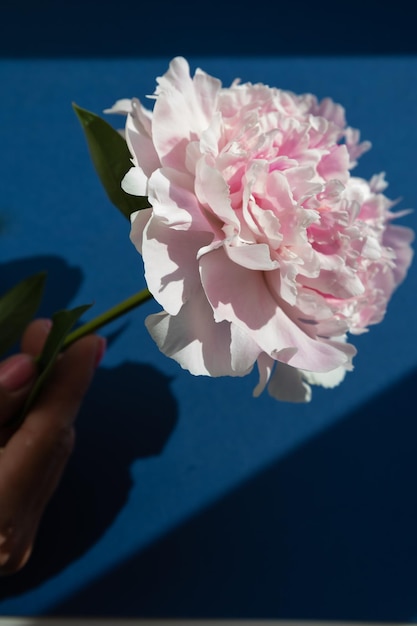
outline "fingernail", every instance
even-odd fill
[[[97,368],[102,360],[106,351],[107,344],[107,340],[103,337],[99,337],[99,338],[95,359],[94,367]]]
[[[7,391],[16,391],[26,385],[35,377],[36,369],[33,358],[25,354],[19,354],[11,357],[2,363],[0,365],[0,385]]]

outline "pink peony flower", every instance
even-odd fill
[[[310,384],[335,386],[351,368],[355,349],[347,340],[347,333],[358,334],[382,320],[391,294],[405,276],[412,259],[412,230],[391,224],[393,219],[406,212],[392,214],[393,203],[382,193],[387,185],[381,173],[368,181],[350,175],[358,157],[371,146],[368,142],[359,143],[359,132],[346,126],[344,108],[327,98],[320,102],[312,94],[298,95],[261,84],[235,83],[224,89],[220,81],[198,69],[192,78],[185,58],[173,59],[165,76],[158,78],[153,113],[145,109],[137,99],[118,101],[110,111],[127,113],[126,138],[134,163],[121,184],[128,194],[147,196],[152,207],[132,214],[131,239],[143,257],[147,286],[164,311],[147,317],[146,326],[161,350],[193,374],[215,376],[245,376],[257,364],[260,380],[253,393],[257,396],[266,388],[274,398],[289,401],[308,401],[311,396]]]

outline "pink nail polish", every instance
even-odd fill
[[[0,385],[7,391],[13,392],[23,387],[31,381],[35,377],[36,371],[36,367],[32,357],[23,353],[12,356],[2,363],[0,365]]]
[[[103,358],[106,351],[107,344],[107,340],[103,337],[99,337],[99,338],[95,360],[94,367],[97,368],[101,362]]]

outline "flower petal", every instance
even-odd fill
[[[229,245],[234,242],[226,241],[224,244],[224,250],[231,261],[245,268],[253,270],[268,271],[276,269],[278,266],[278,262],[271,259],[270,250],[269,246],[266,244],[247,244],[243,242],[239,245]]]
[[[133,212],[130,217],[131,223],[130,239],[140,254],[142,254],[142,249],[143,233],[146,226],[152,215],[152,208],[148,208]]]
[[[274,366],[275,362],[271,357],[264,352],[262,352],[259,356],[257,360],[258,369],[259,373],[259,380],[256,386],[253,391],[253,396],[258,398],[264,390],[267,384],[270,379]]]
[[[160,167],[161,164],[153,143],[152,136],[151,121],[148,116],[149,112],[144,109],[137,100],[133,99],[133,103],[132,114],[127,117],[126,124],[126,142],[133,157],[134,163],[140,167],[148,178],[149,178],[154,170]]]
[[[123,179],[121,185],[122,189],[127,193],[136,196],[147,196],[147,191],[148,179],[140,167],[132,167],[126,174]]]
[[[345,377],[346,373],[346,368],[342,366],[329,372],[321,373],[311,372],[307,372],[303,371],[302,376],[308,383],[322,386],[326,388],[332,388],[338,385],[342,382]]]
[[[155,215],[162,219],[169,226],[175,230],[185,230],[192,229],[196,231],[212,232],[210,225],[202,211],[194,191],[192,177],[187,173],[180,172],[169,168],[163,168],[155,171],[152,175],[148,185],[149,201],[153,208]]]
[[[235,372],[243,374],[251,371],[253,365],[258,358],[261,352],[261,350],[257,344],[243,331],[237,326],[231,323],[231,346],[232,368]]]
[[[183,305],[190,297],[201,289],[201,283],[196,259],[199,248],[207,244],[211,235],[203,232],[191,233],[187,231],[178,232],[154,215],[146,224],[143,232],[142,251],[145,269],[145,277],[149,290],[165,311],[173,315],[177,315]]]
[[[170,64],[168,72],[158,80],[159,85],[156,91],[157,98],[154,110],[153,122],[154,128],[153,138],[155,147],[163,165],[180,169],[184,167],[186,146],[188,142],[192,140],[194,136],[199,135],[209,127],[211,119],[215,111],[216,99],[222,82],[198,70],[193,80],[190,75],[188,63],[181,57],[176,57]]]
[[[195,375],[207,375],[215,377],[227,375],[232,376],[246,375],[247,370],[237,371],[232,368],[230,346],[231,342],[230,325],[226,322],[216,323],[213,318],[212,310],[202,290],[194,296],[192,302],[188,301],[175,317],[163,312],[149,316],[145,320],[146,327],[162,352],[177,361],[183,368],[188,370]]]
[[[115,102],[111,107],[104,110],[103,112],[106,114],[124,114],[126,115],[132,112],[132,100],[127,98],[123,98],[125,99],[120,99]]]
[[[286,315],[278,303],[272,296],[265,283],[262,272],[251,271],[229,261],[222,249],[215,250],[200,258],[200,274],[203,286],[214,312],[215,319],[219,322],[226,320],[235,324],[246,332],[251,339],[273,358],[287,360],[289,348],[295,348],[296,352],[289,358],[292,366],[317,372],[329,371],[347,362],[348,358],[338,347],[321,340],[313,339],[297,326],[296,322]],[[280,351],[285,351],[280,358]]]
[[[301,371],[284,363],[278,362],[276,365],[268,385],[268,391],[271,396],[278,400],[295,403],[302,403],[311,401],[311,387],[303,379]]]

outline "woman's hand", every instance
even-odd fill
[[[56,488],[74,445],[74,422],[85,394],[89,387],[96,369],[105,351],[105,339],[96,335],[90,335],[76,342],[58,359],[50,376],[33,407],[17,430],[12,430],[12,420],[22,408],[37,376],[34,358],[40,354],[50,328],[50,320],[36,320],[29,325],[24,334],[21,344],[21,353],[13,356],[0,363],[0,574],[10,574],[22,568],[31,554],[37,530],[45,508]]]

